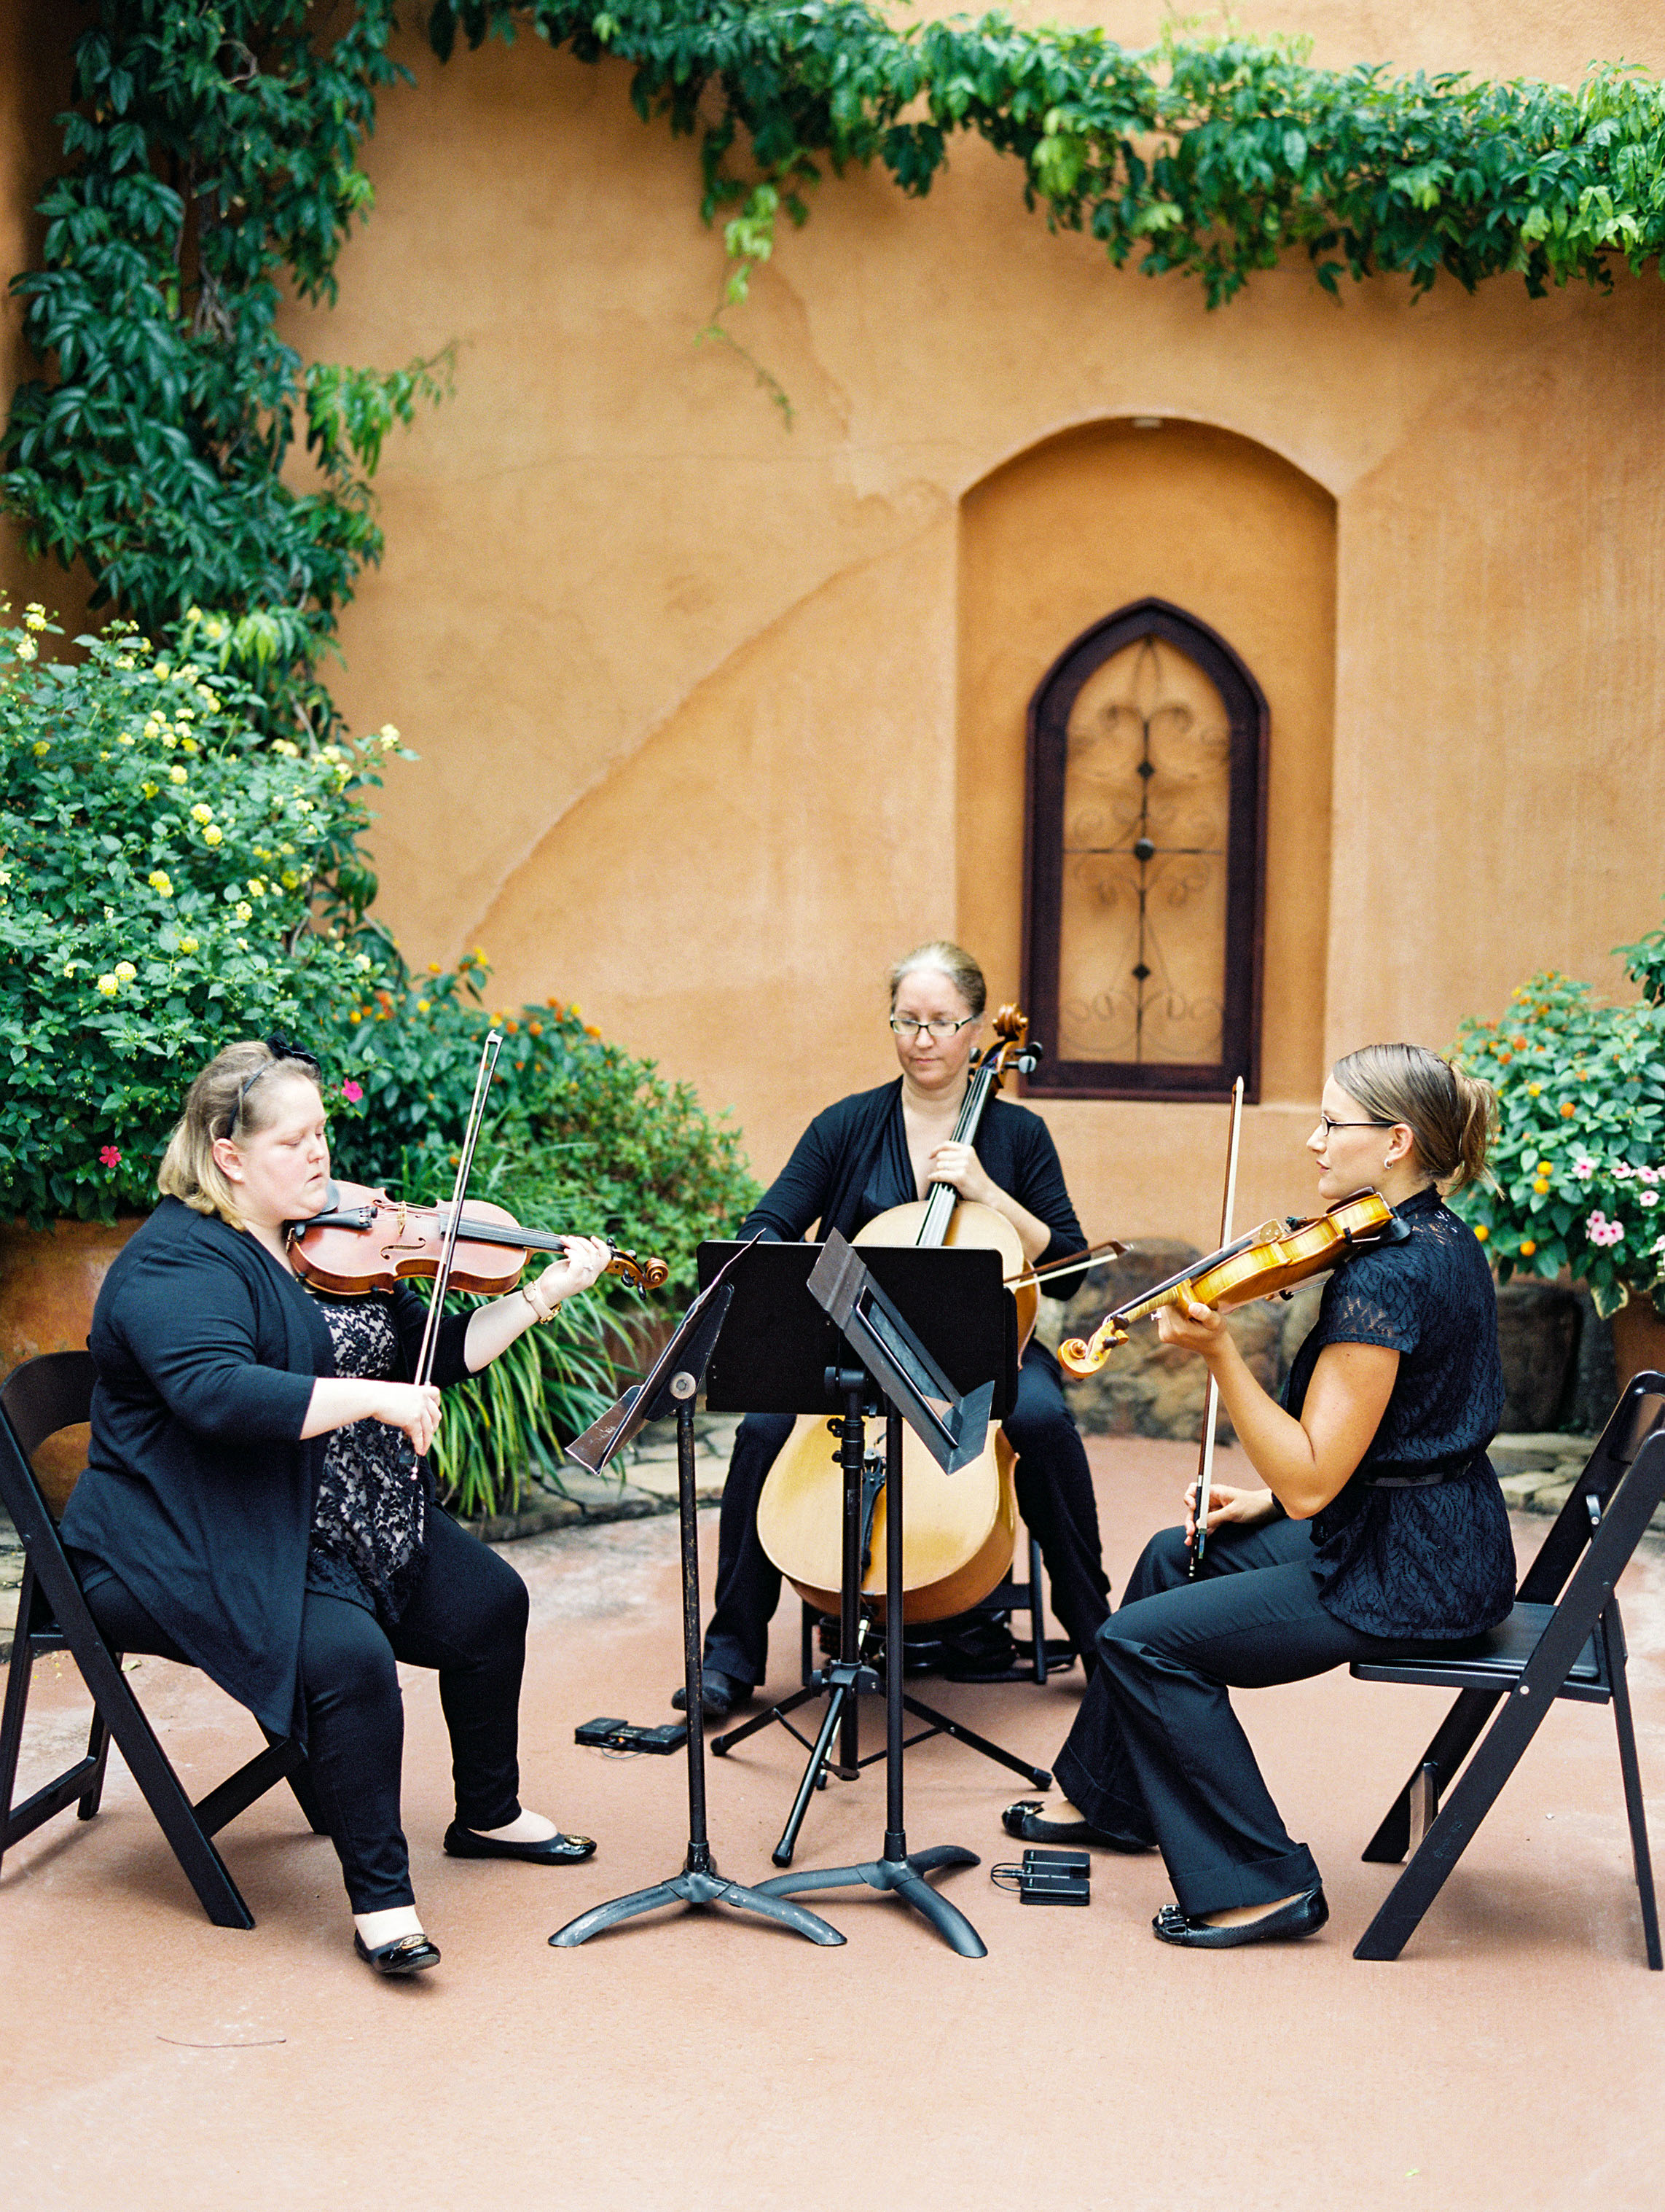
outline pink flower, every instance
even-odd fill
[[[1639,1180],[1644,1184],[1650,1185],[1656,1184],[1660,1179],[1658,1171],[1652,1167],[1645,1164],[1638,1168],[1637,1172]]]
[[[354,1079],[349,1078],[343,1079],[341,1087],[342,1096],[348,1103],[355,1104],[362,1101],[364,1095],[362,1085]]]
[[[1589,1180],[1595,1172],[1595,1162],[1587,1158],[1580,1157],[1572,1163],[1571,1172],[1575,1177],[1581,1180]]]
[[[1616,1163],[1611,1170],[1614,1179],[1621,1181],[1630,1179],[1636,1171],[1628,1163]]]
[[[1621,1240],[1625,1233],[1623,1222],[1609,1219],[1598,1209],[1592,1212],[1587,1218],[1586,1231],[1591,1243],[1600,1248],[1610,1247]]]
[[[106,1169],[113,1169],[119,1165],[122,1157],[120,1151],[115,1146],[107,1144],[101,1148],[99,1155],[100,1164]]]

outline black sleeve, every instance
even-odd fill
[[[392,1319],[399,1339],[403,1370],[406,1378],[414,1375],[427,1321],[428,1300],[405,1282],[398,1283],[392,1296]],[[471,1372],[466,1364],[464,1345],[472,1310],[447,1315],[441,1320],[433,1370],[433,1382],[442,1389],[467,1379]]]
[[[801,1136],[785,1168],[742,1223],[738,1234],[743,1240],[761,1231],[766,1241],[799,1241],[822,1216],[830,1193],[837,1148],[830,1125],[836,1115],[836,1108],[817,1117]]]
[[[316,1376],[260,1364],[254,1300],[246,1280],[227,1256],[199,1248],[186,1254],[164,1251],[150,1255],[129,1277],[110,1322],[113,1335],[162,1398],[170,1413],[189,1430],[217,1442],[235,1438],[299,1441]]]
[[[1026,1112],[1021,1126],[1022,1138],[1016,1150],[1017,1175],[1010,1194],[1050,1229],[1053,1235],[1037,1265],[1064,1259],[1085,1250],[1087,1243],[1067,1191],[1055,1144],[1047,1126],[1038,1116]],[[1042,1281],[1042,1292],[1066,1301],[1079,1285],[1080,1277],[1071,1275],[1052,1287]]]

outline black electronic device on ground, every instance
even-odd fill
[[[581,1746],[611,1751],[670,1753],[684,1747],[688,1735],[685,1721],[644,1728],[620,1718],[602,1717],[579,1725],[574,1731],[574,1741]]]

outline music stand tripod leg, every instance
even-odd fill
[[[959,1845],[939,1845],[909,1855],[904,1825],[902,1669],[893,1657],[902,1650],[903,1609],[902,1500],[902,1420],[894,1405],[887,1403],[886,1455],[886,1752],[887,1822],[882,1857],[877,1862],[775,1877],[759,1886],[763,1895],[780,1897],[860,1884],[899,1898],[922,1916],[961,1957],[986,1957],[987,1948],[969,1921],[948,1900],[929,1887],[925,1877],[933,1871],[981,1863],[976,1855]]]
[[[685,1677],[690,1838],[684,1870],[673,1878],[586,1910],[548,1939],[556,1948],[575,1948],[592,1936],[665,1905],[722,1905],[757,1913],[823,1946],[842,1945],[844,1936],[807,1909],[725,1880],[718,1874],[709,1844],[706,1810],[696,1506],[694,1457],[693,1413],[703,1361],[675,1372],[669,1387],[676,1405]],[[708,1359],[715,1330],[705,1347]]]

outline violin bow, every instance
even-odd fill
[[[1206,1526],[1210,1503],[1218,1403],[1218,1386],[1210,1370],[1206,1398],[1196,1487],[1195,1527],[1188,1578],[1194,1580],[1202,1566],[1206,1539]],[[1241,1075],[1235,1081],[1232,1091],[1227,1162],[1219,1243],[1229,1246],[1232,1235],[1244,1085]]]
[[[455,1249],[463,1221],[463,1205],[490,1083],[504,1038],[502,1032],[493,1027],[484,1041],[474,1092],[459,1161],[450,1213],[414,1376],[414,1382],[422,1386],[430,1381],[442,1310],[453,1269]]]

